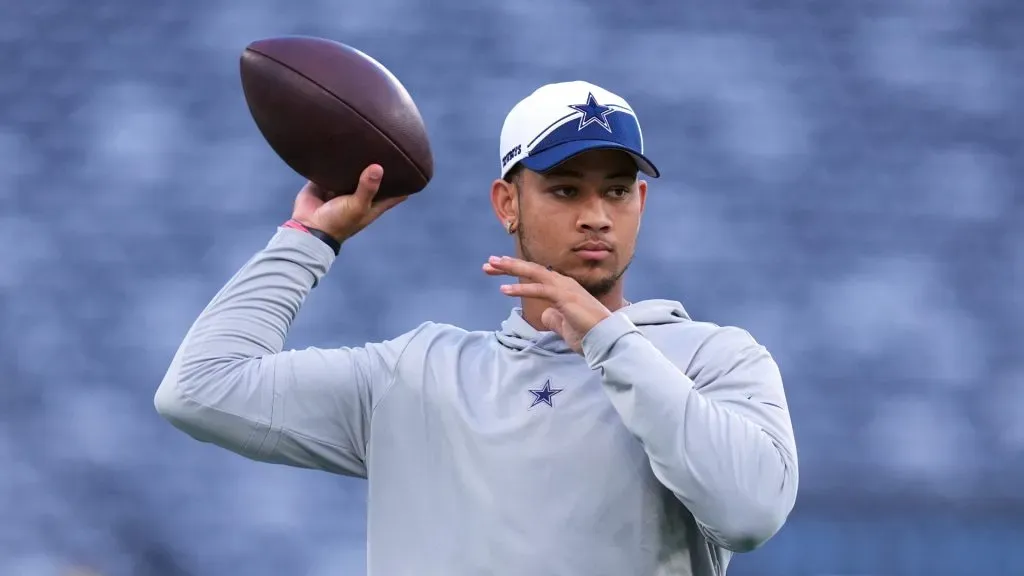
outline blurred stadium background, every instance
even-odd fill
[[[1024,5],[1012,0],[754,0],[614,2],[610,0],[353,0],[141,1],[4,0],[0,5],[0,448],[0,575],[75,575],[360,575],[364,565],[364,482],[253,463],[189,439],[157,417],[152,395],[188,325],[225,280],[273,235],[301,182],[267,148],[248,115],[239,87],[236,58],[249,40],[292,32],[332,37],[370,52],[399,76],[417,100],[434,140],[438,175],[428,190],[355,239],[296,322],[290,347],[356,345],[396,334],[429,319],[491,330],[511,305],[479,271],[480,261],[508,244],[488,205],[487,188],[497,169],[497,137],[506,109],[543,82],[582,78],[602,84],[632,100],[645,127],[647,146],[667,175],[653,187],[629,296],[679,298],[697,318],[747,327],[775,353],[786,378],[803,466],[800,499],[788,526],[764,548],[735,560],[730,576],[945,576],[1024,574],[1024,192]]]

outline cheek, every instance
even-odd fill
[[[640,212],[631,210],[627,213],[621,215],[616,221],[617,229],[623,240],[632,242],[638,233],[640,225],[641,217]]]
[[[620,248],[624,255],[631,255],[635,249],[639,232],[640,222],[638,215],[631,215],[630,217],[624,218],[617,223],[616,238]]]
[[[528,223],[523,229],[520,238],[520,242],[525,252],[538,261],[553,264],[557,264],[569,255],[571,246],[576,242],[572,226],[565,223],[555,218],[541,218]]]
[[[552,210],[545,213],[534,214],[525,222],[528,233],[534,238],[550,240],[554,240],[572,233],[575,228],[573,220],[565,215],[564,213]]]

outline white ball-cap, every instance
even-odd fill
[[[644,154],[642,131],[634,111],[625,99],[596,85],[581,80],[544,85],[516,104],[506,117],[500,137],[500,171],[502,178],[519,163],[536,172],[544,172],[585,151],[599,149],[618,149],[630,154],[636,162],[640,171],[656,179],[660,174],[656,167]]]

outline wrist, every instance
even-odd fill
[[[292,218],[283,223],[282,227],[294,229],[310,234],[319,239],[330,247],[336,256],[340,253],[341,241],[324,231],[305,224],[293,218]]]

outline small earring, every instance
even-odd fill
[[[507,233],[511,235],[514,231],[513,226],[514,225],[512,220],[507,220],[505,223],[505,228]]]

